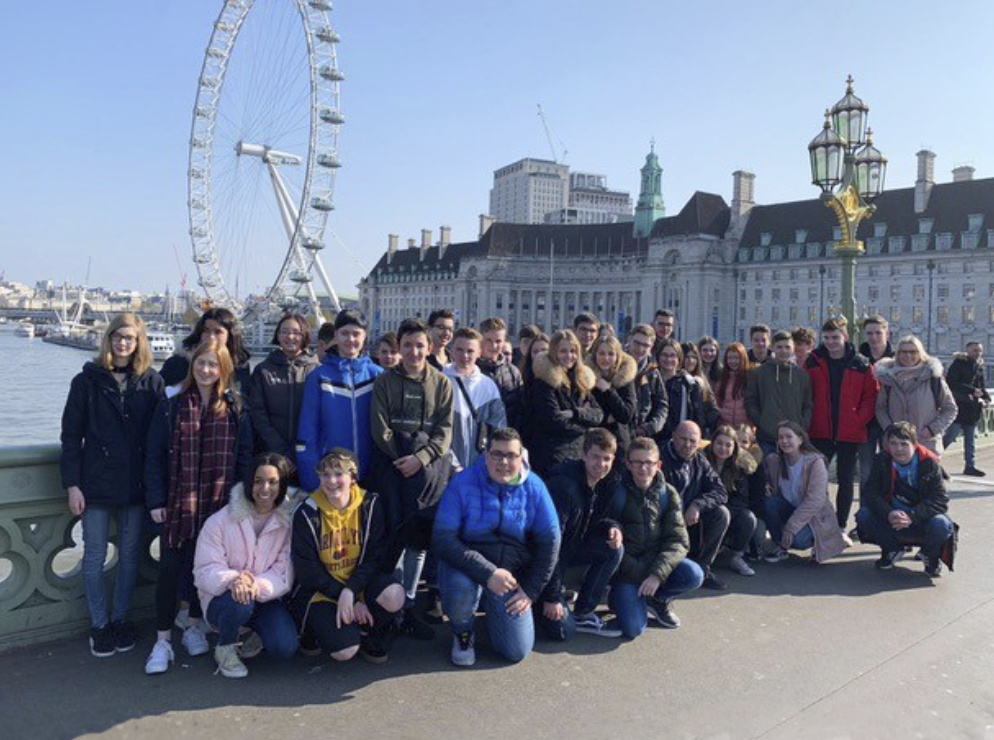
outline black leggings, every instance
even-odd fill
[[[191,539],[176,549],[161,545],[158,578],[156,588],[156,628],[160,631],[171,630],[176,613],[176,605],[181,582],[185,585],[184,593],[190,594],[190,603],[189,612],[191,618],[202,618],[201,604],[193,584],[193,567],[196,541]]]
[[[337,602],[331,601],[318,601],[309,606],[305,628],[316,638],[322,650],[331,654],[361,644],[361,627],[355,622],[340,627],[336,626]],[[392,618],[392,613],[386,611],[376,600],[385,589],[398,581],[386,574],[376,574],[367,586],[363,594],[365,603],[374,619],[374,629],[383,627]]]

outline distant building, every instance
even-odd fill
[[[490,204],[489,213],[498,221],[510,223],[542,223],[547,213],[567,208],[569,201],[569,167],[549,160],[526,158],[494,171],[493,187],[490,192]]]
[[[840,264],[831,247],[840,236],[831,211],[818,199],[756,206],[753,173],[735,171],[730,206],[720,195],[696,192],[676,216],[664,217],[659,161],[653,149],[642,170],[642,188],[634,223],[594,224],[516,224],[482,218],[477,240],[450,245],[447,229],[437,245],[424,230],[421,245],[401,249],[392,235],[386,252],[360,284],[360,305],[380,331],[395,329],[399,320],[444,306],[457,309],[460,324],[473,324],[490,315],[504,316],[513,332],[531,322],[549,330],[568,325],[577,311],[590,310],[624,330],[634,322],[650,320],[656,308],[669,307],[678,315],[678,336],[692,341],[707,333],[724,342],[747,339],[748,326],[761,321],[776,329],[818,325],[839,306]],[[861,224],[858,236],[867,248],[857,267],[856,296],[859,315],[878,313],[890,320],[894,337],[915,332],[934,354],[947,359],[972,338],[994,347],[994,178],[974,180],[972,167],[957,167],[952,182],[935,183],[933,152],[918,153],[918,177],[913,187],[886,190],[877,200],[875,215]]]
[[[546,213],[543,222],[553,224],[592,224],[629,222],[633,220],[631,195],[627,192],[610,190],[607,186],[607,179],[605,175],[572,171],[569,176],[568,208]]]

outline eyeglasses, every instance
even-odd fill
[[[279,329],[279,336],[285,337],[292,336],[303,336],[303,332],[299,330],[293,329]]]
[[[651,349],[653,345],[651,342],[643,342],[632,340],[631,344],[634,346],[645,349]]]
[[[631,466],[635,468],[650,468],[658,464],[658,460],[638,460],[629,458],[628,463]]]
[[[513,462],[521,457],[521,453],[492,451],[488,451],[488,455],[493,458],[497,462]]]
[[[121,334],[116,332],[111,335],[111,340],[114,342],[130,345],[137,343],[138,339],[136,335]]]

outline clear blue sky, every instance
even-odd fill
[[[493,169],[525,156],[550,156],[535,104],[541,103],[574,168],[605,173],[610,186],[638,193],[638,170],[654,136],[662,166],[667,212],[676,213],[696,189],[731,198],[731,173],[740,167],[754,172],[759,203],[813,198],[805,146],[820,128],[823,110],[842,96],[847,73],[856,77],[856,93],[869,103],[876,144],[890,159],[887,187],[909,187],[915,178],[915,153],[925,145],[937,152],[936,179],[948,181],[953,165],[971,163],[981,178],[994,174],[992,70],[987,34],[994,25],[994,4],[985,0],[805,3],[795,1],[695,3],[573,0],[437,1],[336,0],[332,19],[342,38],[338,62],[347,75],[341,94],[347,121],[339,143],[343,160],[330,227],[354,255],[327,255],[337,289],[348,294],[385,249],[388,233],[420,237],[420,229],[451,225],[455,242],[476,238],[478,214],[486,211]],[[0,32],[0,132],[5,147],[0,182],[0,269],[17,281],[81,279],[92,256],[91,285],[149,290],[179,285],[174,243],[194,284],[186,210],[187,147],[192,108],[204,50],[221,3],[205,0],[102,0],[93,3],[7,3]],[[281,258],[275,253],[255,255],[242,288],[254,289],[274,274]],[[850,25],[828,25],[833,10]],[[290,0],[255,0],[259,6]]]

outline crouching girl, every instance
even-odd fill
[[[385,569],[384,558],[387,552],[384,509],[376,493],[362,490],[357,484],[358,462],[351,451],[334,447],[317,465],[320,487],[299,506],[294,516],[291,553],[296,580],[290,606],[301,629],[314,637],[322,650],[338,661],[350,660],[361,649],[364,658],[373,663],[386,662],[385,632],[393,617],[404,606],[404,589]]]
[[[206,619],[219,633],[214,653],[220,673],[229,678],[244,678],[248,672],[241,659],[256,657],[264,648],[269,654],[283,658],[293,657],[297,648],[296,628],[288,611],[279,599],[290,590],[292,579],[290,560],[290,539],[293,502],[287,495],[289,466],[285,458],[276,453],[264,453],[255,458],[251,479],[233,486],[228,504],[206,521],[197,542],[194,565],[194,579]]]

